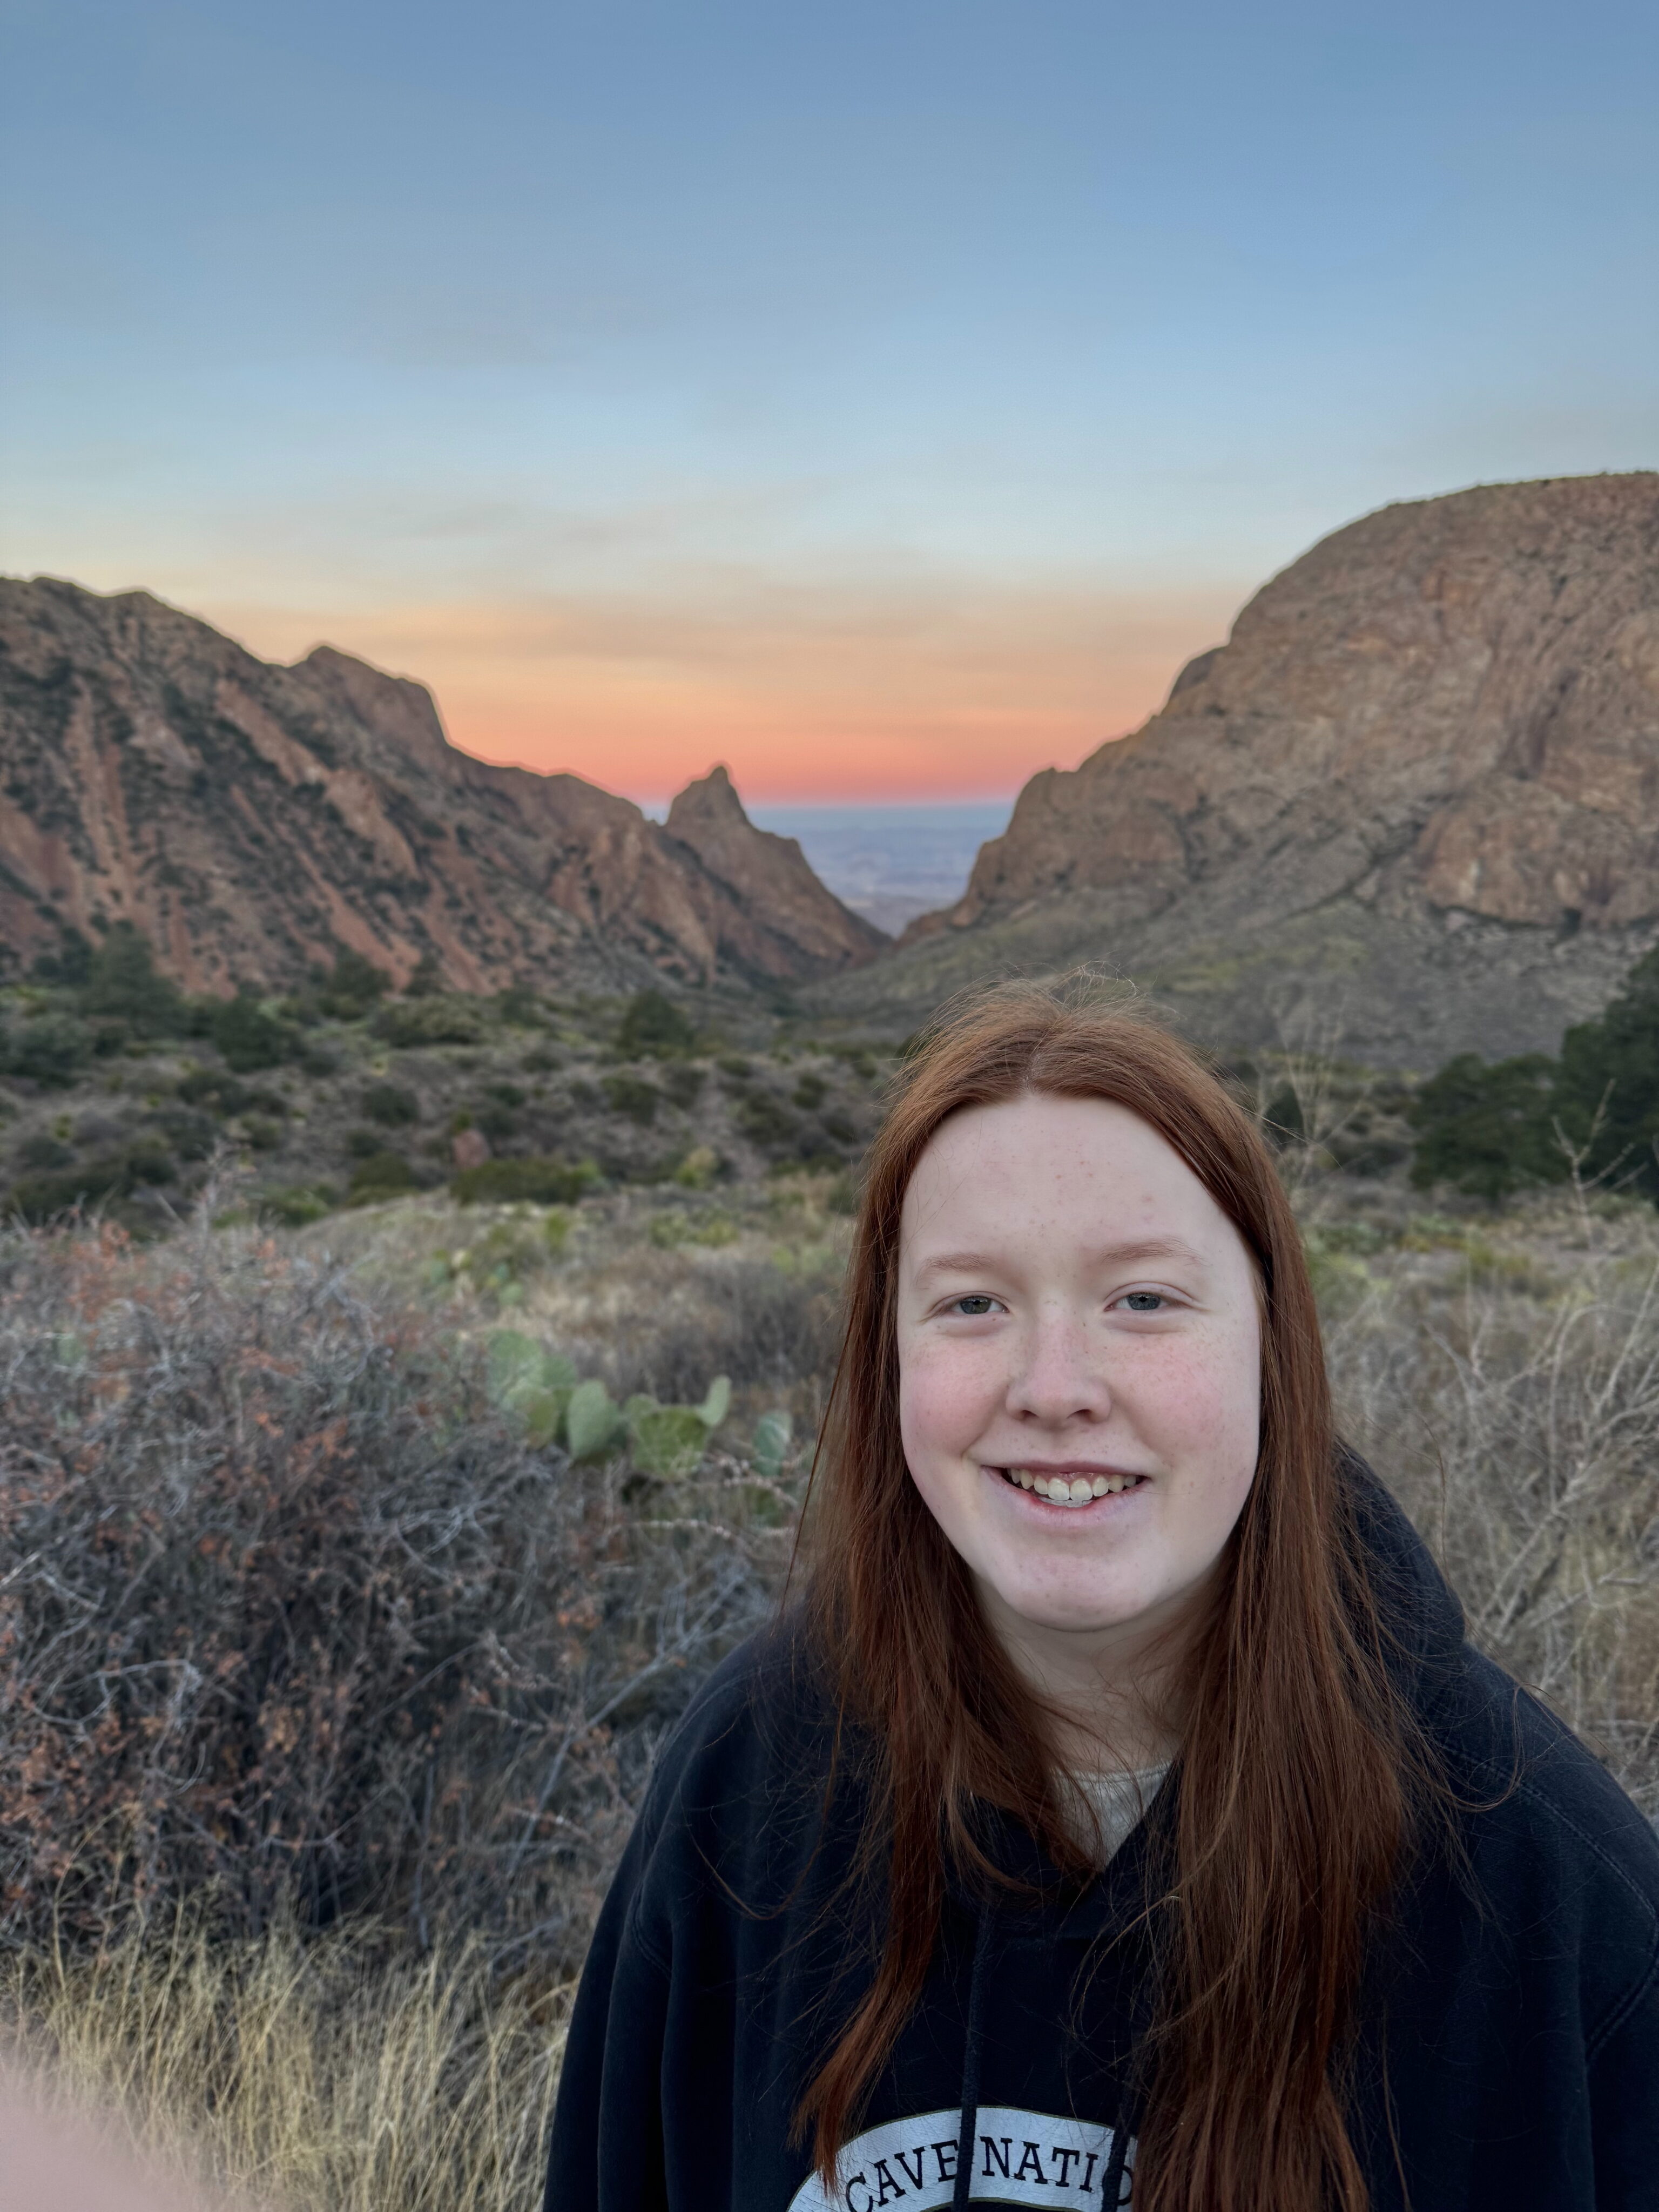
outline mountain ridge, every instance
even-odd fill
[[[1565,1025],[1597,1010],[1633,959],[1659,936],[1659,473],[1494,485],[1382,508],[1329,535],[1266,584],[1243,609],[1226,642],[1188,662],[1163,708],[1133,735],[1102,746],[1073,770],[1044,769],[1021,791],[1006,833],[982,847],[962,900],[914,923],[872,983],[890,1026],[910,1020],[975,976],[1095,963],[1146,986],[1193,1029],[1230,1043],[1269,1044],[1317,1029],[1380,1064],[1424,1065],[1468,1047],[1495,1054],[1555,1047]],[[851,1002],[832,981],[808,995],[827,1014]]]
[[[583,778],[484,763],[452,745],[428,690],[323,645],[289,667],[260,660],[210,625],[143,592],[100,595],[59,579],[0,580],[0,942],[21,967],[62,937],[125,919],[146,932],[165,970],[193,990],[284,987],[345,945],[404,982],[423,959],[452,988],[478,992],[529,979],[562,988],[630,989],[661,976],[690,985],[787,986],[873,958],[889,942],[819,883],[794,844],[749,824],[723,769],[713,811],[694,801],[681,812],[691,842]]]

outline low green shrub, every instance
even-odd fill
[[[453,1196],[460,1204],[528,1202],[544,1205],[564,1205],[574,1202],[594,1187],[599,1179],[596,1168],[588,1161],[573,1164],[545,1158],[490,1160],[457,1174],[450,1185]]]
[[[1472,1053],[1455,1057],[1420,1089],[1406,1111],[1417,1139],[1410,1180],[1419,1189],[1443,1183],[1493,1203],[1526,1185],[1562,1180],[1568,1166],[1553,1127],[1555,1063],[1544,1054],[1528,1054],[1489,1065]]]
[[[642,1127],[653,1123],[663,1095],[654,1085],[630,1074],[622,1073],[605,1078],[602,1088],[609,1109]]]
[[[680,1061],[668,1065],[664,1071],[662,1080],[665,1091],[675,1105],[684,1111],[690,1111],[700,1097],[707,1079],[707,1069],[689,1062]]]
[[[487,1034],[488,1020],[483,1006],[474,1000],[453,994],[437,994],[428,996],[396,1000],[382,1005],[374,1018],[374,1033],[397,1049],[444,1044],[478,1044]]]
[[[734,1116],[740,1132],[761,1150],[769,1152],[794,1145],[799,1135],[799,1123],[790,1111],[771,1091],[758,1090],[745,1097]]]
[[[284,1187],[263,1192],[257,1203],[260,1218],[276,1225],[299,1229],[323,1218],[339,1203],[339,1193],[333,1185],[323,1182]]]
[[[155,1139],[141,1139],[118,1150],[106,1151],[57,1171],[24,1177],[14,1184],[5,1200],[7,1209],[32,1224],[45,1223],[78,1206],[84,1207],[127,1197],[142,1185],[162,1186],[175,1179],[176,1164],[165,1146]]]
[[[389,1082],[380,1082],[367,1086],[361,1099],[361,1109],[368,1120],[386,1127],[408,1127],[416,1124],[421,1117],[418,1101],[413,1092]]]
[[[244,988],[211,1013],[209,1036],[232,1072],[242,1074],[276,1066],[291,1056],[298,1043],[297,1032],[268,1010],[253,992]]]
[[[93,1056],[94,1040],[90,1026],[72,1015],[45,1010],[9,1026],[0,1043],[0,1067],[5,1073],[53,1090],[70,1087]]]
[[[681,1009],[661,991],[648,988],[635,994],[624,1011],[616,1037],[616,1048],[623,1057],[669,1056],[690,1051],[697,1042],[695,1027]]]
[[[386,1148],[360,1159],[349,1178],[353,1203],[368,1203],[421,1188],[420,1178],[410,1162],[401,1154]]]

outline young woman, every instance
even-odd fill
[[[547,2212],[869,2212],[987,2203],[1176,2212],[1630,2212],[1659,2206],[1659,1839],[1573,1735],[1464,1642],[1461,1609],[1398,1509],[1334,1436],[1316,1314],[1296,1226],[1255,1128],[1188,1050],[1144,1023],[1016,991],[946,1022],[916,1060],[872,1156],[851,1267],[844,1349],[807,1520],[805,1588],[773,1632],[732,1655],[667,1745],[598,1929],[574,2014],[554,2131]]]

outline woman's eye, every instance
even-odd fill
[[[1138,1313],[1154,1313],[1161,1310],[1167,1302],[1162,1294],[1148,1291],[1135,1291],[1126,1295],[1122,1303],[1127,1310]]]
[[[965,1317],[979,1317],[989,1313],[996,1304],[996,1301],[986,1295],[973,1294],[963,1297],[952,1302],[951,1311]]]

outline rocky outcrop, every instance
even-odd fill
[[[678,801],[689,835],[663,830],[633,805],[571,775],[546,775],[481,763],[450,746],[428,692],[325,647],[291,668],[263,663],[206,625],[138,592],[104,599],[64,582],[0,582],[0,939],[16,970],[62,933],[125,918],[146,931],[168,971],[194,990],[288,984],[345,945],[404,981],[426,955],[453,988],[483,991],[523,978],[557,988],[626,989],[656,974],[684,981],[791,984],[869,959],[884,941],[819,884],[793,846],[751,829],[722,769]]]
[[[930,999],[970,971],[1092,958],[1146,980],[1213,1034],[1254,1042],[1314,1018],[1374,1058],[1431,1061],[1448,1049],[1553,1048],[1564,1024],[1601,1004],[1615,976],[1659,931],[1659,474],[1492,486],[1380,511],[1327,538],[1263,588],[1239,616],[1228,642],[1188,664],[1164,709],[1132,738],[1103,746],[1075,771],[1039,774],[1023,789],[1006,835],[984,846],[962,902],[913,926],[885,988],[896,998]]]
[[[708,872],[742,897],[759,922],[776,933],[781,947],[799,948],[824,973],[866,963],[892,945],[884,933],[844,906],[815,875],[796,839],[759,830],[748,821],[725,766],[716,766],[708,776],[690,785],[672,801],[666,823],[667,835],[690,848]]]

